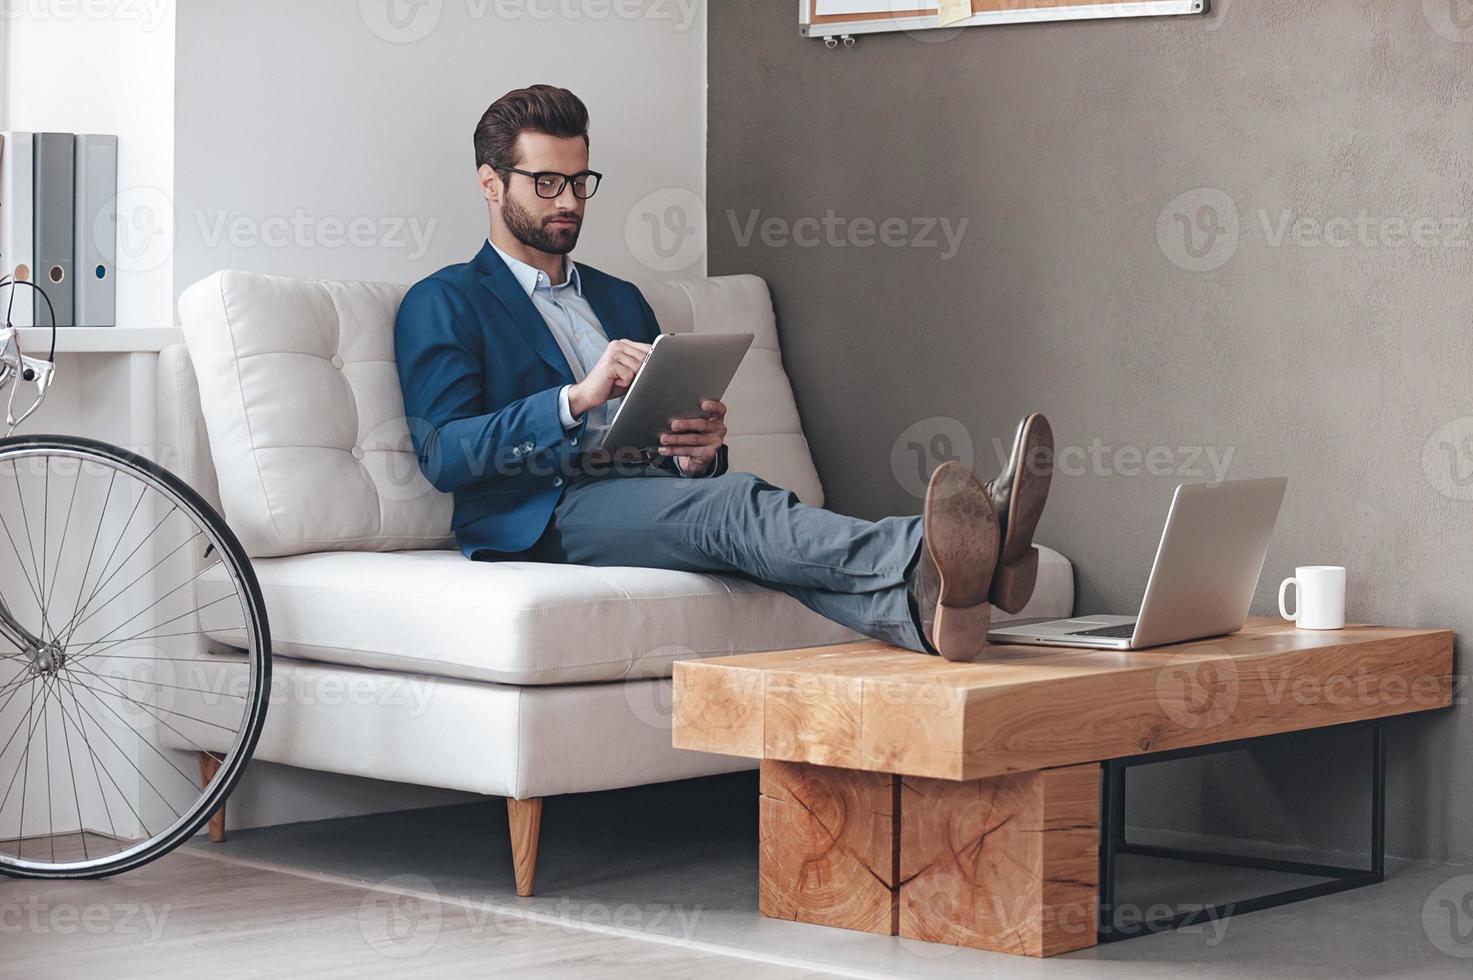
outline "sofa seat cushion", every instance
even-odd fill
[[[276,654],[332,663],[520,685],[599,682],[669,675],[676,660],[831,644],[859,638],[857,634],[814,613],[793,598],[734,576],[642,568],[471,561],[452,549],[391,552],[326,552],[253,561],[266,600],[273,649]],[[1072,567],[1063,557],[1045,548],[1035,596],[1021,616],[1068,616],[1073,604]],[[209,631],[212,639],[239,645],[230,631]]]

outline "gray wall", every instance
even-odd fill
[[[1061,472],[1040,534],[1076,561],[1081,608],[1125,610],[1138,602],[1172,486],[1183,480],[1287,474],[1291,485],[1255,607],[1269,613],[1277,583],[1298,564],[1341,563],[1351,568],[1350,616],[1361,621],[1473,628],[1473,277],[1473,228],[1465,226],[1473,193],[1473,27],[1460,33],[1437,3],[1408,0],[1232,0],[1207,17],[970,29],[942,34],[866,36],[850,51],[799,39],[791,0],[712,4],[709,41],[709,271],[760,273],[775,289],[787,362],[831,506],[869,517],[920,510],[915,452],[968,457],[985,477],[997,469],[997,443],[1022,411],[1045,409],[1057,429]],[[1144,781],[1142,818],[1171,826],[1355,847],[1355,821],[1326,830],[1322,813],[1362,793],[1359,742],[1340,734],[1311,740],[1326,763],[1308,772],[1273,752]],[[1398,855],[1473,855],[1473,714],[1461,708],[1393,725],[1389,849]],[[932,220],[966,228],[958,249],[914,239]],[[840,221],[894,219],[888,241]]]

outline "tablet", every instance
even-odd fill
[[[754,338],[753,333],[722,333],[714,334],[660,334],[621,402],[598,448],[619,455],[659,448],[661,435],[668,431],[671,419],[705,416],[700,406],[703,399],[721,400]]]

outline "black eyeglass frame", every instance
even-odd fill
[[[534,181],[534,192],[541,198],[551,200],[560,196],[570,183],[580,177],[593,177],[595,181],[593,188],[587,195],[580,195],[575,184],[573,188],[574,196],[580,200],[587,200],[596,194],[604,175],[598,171],[586,170],[571,175],[553,171],[542,171],[534,172],[508,166],[504,171],[531,177]],[[543,194],[538,184],[543,177],[557,177],[562,179],[555,192],[551,194]]]

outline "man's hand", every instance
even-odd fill
[[[617,339],[610,342],[594,367],[582,381],[570,387],[568,393],[569,410],[575,418],[580,418],[590,409],[625,395],[653,345],[621,339]]]
[[[681,471],[688,475],[696,475],[708,469],[723,444],[727,429],[724,420],[728,409],[723,402],[714,400],[703,400],[701,410],[707,414],[703,417],[671,420],[670,428],[661,438],[660,454],[674,457]]]

